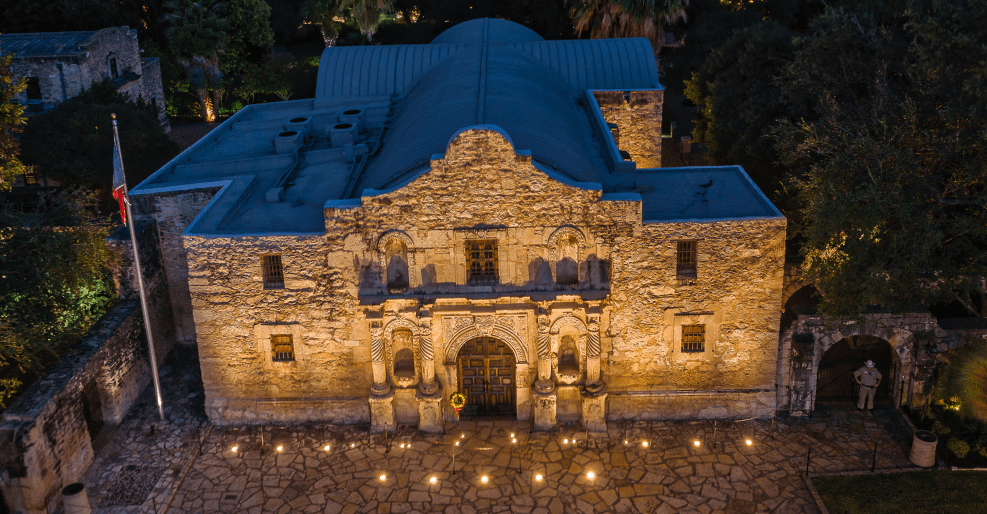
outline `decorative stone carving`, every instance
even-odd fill
[[[376,395],[372,394],[369,399],[371,415],[371,432],[376,433],[384,432],[389,430],[393,431],[395,428],[395,420],[393,402],[393,392],[388,391],[387,393],[380,395]]]
[[[396,384],[402,387],[410,387],[417,377],[415,370],[419,368],[414,361],[415,345],[414,336],[419,332],[419,328],[414,322],[402,317],[397,317],[388,321],[383,331],[383,337],[384,345],[383,354],[391,363],[391,375]],[[399,368],[397,356],[402,347],[412,349],[412,365]],[[412,340],[399,344],[396,338],[401,337],[402,332],[411,336]]]
[[[548,315],[539,315],[537,328],[538,334],[538,379],[535,384],[536,391],[543,393],[548,393],[554,390],[554,384],[551,380],[551,347],[549,319]]]
[[[557,229],[549,236],[547,244],[549,251],[549,255],[550,261],[555,262],[561,257],[558,254],[558,241],[564,237],[574,237],[578,243],[579,251],[579,258],[581,259],[585,257],[587,245],[586,244],[586,238],[582,231],[575,227],[571,226],[562,226]]]
[[[445,361],[448,366],[455,363],[459,351],[467,341],[484,336],[493,337],[504,342],[513,350],[517,364],[527,364],[527,348],[525,342],[526,315],[510,314],[506,315],[458,316],[443,316],[443,323],[446,340],[445,351]]]
[[[605,385],[601,384],[598,390],[592,392],[588,391],[584,392],[582,399],[582,421],[587,430],[595,432],[604,432],[607,430],[606,419],[606,405],[607,391]]]
[[[427,433],[442,433],[444,429],[442,394],[437,391],[432,395],[424,395],[420,389],[417,396],[419,413],[419,421],[418,425],[419,431]]]
[[[418,387],[421,394],[428,396],[434,395],[439,390],[435,380],[434,369],[434,352],[431,331],[431,318],[423,316],[419,318],[419,342],[422,364],[422,380]]]
[[[382,396],[390,393],[390,387],[386,380],[386,372],[384,358],[384,351],[382,323],[380,320],[371,320],[369,324],[371,337],[371,354],[373,378],[374,382],[371,388],[372,395]]]
[[[589,390],[598,391],[601,385],[600,378],[600,367],[601,353],[599,316],[589,316],[587,354],[586,368],[587,372],[587,383],[586,388]]]

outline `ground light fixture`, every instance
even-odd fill
[[[510,436],[511,438],[515,438],[515,433],[511,433]]]
[[[326,451],[330,451],[331,449],[331,445],[328,444],[324,446],[324,450]]]
[[[432,484],[436,484],[437,482],[437,477],[433,476],[431,478],[430,476],[429,482]]]
[[[283,452],[284,450],[284,449],[283,445],[278,445],[276,448],[277,451],[279,452]]]
[[[746,443],[747,446],[751,446],[753,443],[754,442],[750,439],[746,439],[745,443]]]
[[[387,478],[386,474],[382,474],[379,476],[379,480],[383,482],[384,480],[385,482]]]
[[[595,479],[596,474],[592,471],[588,471],[586,474],[587,479],[591,480]]]
[[[536,474],[535,477],[534,477],[536,481],[541,482],[543,479],[544,478],[542,474]]]
[[[457,440],[455,443],[455,446],[459,446],[460,444],[459,440],[458,442]]]
[[[570,439],[566,438],[563,440],[563,444],[569,444],[569,440]]]
[[[480,478],[481,482],[485,484],[488,483],[489,479],[488,476],[485,475]]]
[[[649,442],[647,441],[642,441],[641,446],[647,448],[649,446]]]
[[[233,445],[230,450],[234,453],[238,452],[239,447],[237,445]]]
[[[352,448],[356,447],[355,446],[355,443],[351,443],[350,446]]]
[[[701,442],[698,440],[694,440],[693,443],[695,447],[697,447],[701,446]]]
[[[517,443],[517,439],[512,437],[512,443]]]

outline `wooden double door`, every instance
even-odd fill
[[[516,412],[515,380],[516,362],[513,352],[506,344],[493,338],[483,337],[468,341],[461,349],[458,355],[458,363],[459,391],[467,397],[467,404],[461,411],[461,416],[514,416]]]

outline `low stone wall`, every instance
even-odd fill
[[[0,488],[9,507],[16,512],[45,512],[48,504],[58,502],[62,486],[79,480],[93,460],[92,435],[86,418],[87,412],[96,430],[100,423],[116,424],[121,421],[151,378],[145,332],[139,302],[123,301],[105,315],[93,328],[91,335],[82,340],[65,356],[29,388],[3,415],[0,425]],[[95,390],[95,397],[86,398],[86,390]]]
[[[0,493],[13,512],[42,513],[59,501],[62,486],[79,480],[92,462],[94,455],[92,440],[103,424],[119,424],[151,380],[151,373],[146,334],[136,283],[128,228],[122,227],[107,240],[107,245],[116,256],[110,268],[121,301],[93,326],[88,336],[81,340],[39,379],[0,418]],[[136,227],[151,315],[151,321],[158,363],[162,362],[175,341],[168,290],[153,222],[140,222]]]

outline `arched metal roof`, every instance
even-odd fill
[[[393,122],[378,154],[369,165],[358,191],[368,188],[385,189],[408,178],[410,173],[426,164],[431,155],[445,152],[450,137],[463,127],[485,124],[501,126],[508,133],[517,150],[531,150],[533,159],[560,170],[576,180],[592,181],[606,166],[597,144],[593,143],[589,117],[565,86],[540,63],[505,46],[474,46],[465,49],[437,65],[417,82]]]
[[[445,31],[430,44],[345,47],[330,47],[323,52],[318,74],[316,98],[346,97],[403,96],[435,65],[470,46],[508,46],[519,54],[531,57],[553,72],[571,91],[580,92],[586,89],[617,89],[636,90],[660,88],[656,61],[650,44],[645,38],[546,41],[529,29],[509,21],[494,19],[479,19],[460,24]]]
[[[430,43],[434,45],[440,44],[467,45],[487,44],[492,45],[545,41],[542,37],[530,29],[519,24],[505,20],[493,18],[480,18],[458,24],[444,31]]]

